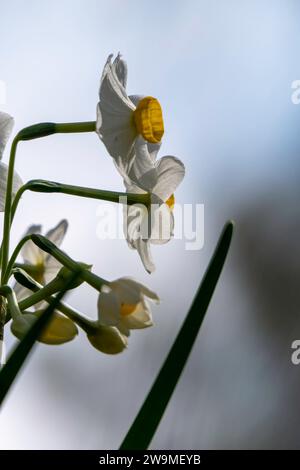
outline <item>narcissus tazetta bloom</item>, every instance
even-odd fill
[[[5,148],[12,131],[14,124],[14,120],[11,116],[4,112],[0,112],[0,208],[0,212],[3,212],[5,207],[5,200],[7,180],[8,170],[8,166],[1,161],[2,159]],[[13,182],[13,188],[12,192],[14,197],[16,193],[23,183],[19,175],[15,171]]]
[[[162,137],[164,133],[164,126],[161,106],[158,100],[152,96],[127,95],[126,89],[127,77],[127,66],[119,54],[111,64],[112,55],[109,56],[102,75],[99,93],[100,100],[97,107],[97,132],[107,149],[110,155],[115,159],[121,157],[124,163],[133,160],[136,154],[135,145],[138,138],[142,138],[147,144],[149,148],[149,153],[156,154],[159,148]]]
[[[39,248],[30,240],[26,242],[21,251],[21,255],[24,263],[23,268],[30,275],[38,282],[43,285],[47,284],[54,279],[62,267],[62,265],[53,257]],[[68,226],[67,220],[61,220],[56,226],[45,234],[45,237],[58,246],[60,246],[65,236]],[[31,294],[31,291],[17,283],[14,289],[19,301]],[[24,236],[41,233],[42,225],[31,225],[28,229]]]
[[[130,247],[137,250],[145,268],[149,273],[153,272],[155,268],[151,255],[150,248],[150,243],[155,244],[163,244],[167,242],[172,238],[174,231],[174,219],[173,210],[175,203],[175,198],[174,194],[176,189],[184,177],[185,173],[185,168],[183,163],[175,157],[171,156],[167,156],[163,157],[157,161],[153,161],[152,157],[149,153],[146,144],[139,141],[139,153],[145,156],[141,159],[136,158],[129,169],[124,167],[120,158],[116,163],[118,169],[123,178],[127,193],[143,194],[148,192],[150,196],[151,207],[146,208],[144,205],[129,205],[124,207],[124,229],[126,238]]]
[[[30,240],[25,243],[21,253],[24,262],[23,269],[35,279],[39,284],[46,285],[56,277],[62,266],[55,258],[40,249]],[[50,321],[39,341],[48,344],[62,344],[75,338],[78,332],[77,328],[73,321],[58,312],[54,312]],[[26,314],[12,322],[11,331],[19,338],[25,335],[26,329],[42,312],[41,307],[46,307],[46,303],[42,302],[34,307],[39,310]],[[45,236],[56,245],[60,246],[67,230],[68,224],[67,220],[61,220],[57,226],[47,232]],[[13,287],[19,302],[32,294],[30,290],[20,284],[17,284]],[[25,236],[35,233],[41,233],[41,225],[32,225],[27,231]]]
[[[114,326],[125,336],[129,336],[131,329],[140,329],[149,327],[153,325],[152,315],[149,303],[149,300],[159,303],[159,298],[157,294],[142,284],[137,282],[133,279],[124,277],[103,285],[98,300],[98,318],[99,324],[106,326]]]

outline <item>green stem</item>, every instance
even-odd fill
[[[81,328],[86,332],[88,333],[94,329],[93,322],[89,319],[85,317],[80,313],[73,308],[66,304],[62,302],[60,302],[57,309],[58,310],[73,321]],[[54,296],[53,296],[46,299],[47,303],[51,303],[51,302],[54,298]]]
[[[62,286],[60,282],[58,283],[56,279],[55,279],[27,298],[23,300],[19,303],[19,306],[20,310],[25,310],[40,302],[45,300],[49,297],[61,290]]]
[[[71,271],[76,272],[80,271],[79,277],[100,292],[103,284],[109,284],[109,282],[103,279],[86,269],[83,269],[81,265],[73,259],[60,249],[53,243],[45,237],[41,235],[36,234],[32,234],[31,239],[35,245],[39,247],[39,248],[52,256],[64,266]]]
[[[116,192],[97,189],[64,184],[43,180],[31,180],[21,187],[17,192],[13,201],[11,209],[11,224],[13,220],[20,200],[26,190],[29,190],[34,192],[49,193],[58,193],[88,198],[108,201],[118,203],[131,205],[136,204],[141,204],[149,207],[151,201],[151,197],[149,193],[139,194],[120,192]]]
[[[55,132],[58,133],[76,133],[95,132],[96,130],[96,122],[94,121],[88,121],[90,122],[86,122],[64,123],[56,123],[55,126]]]
[[[27,189],[34,192],[51,193],[61,193],[76,196],[101,200],[131,205],[136,204],[143,204],[148,206],[150,203],[150,193],[139,194],[110,191],[86,187],[64,184],[56,182],[44,180],[31,180],[19,190],[23,192]]]
[[[15,319],[19,318],[22,314],[18,305],[17,299],[15,293],[11,287],[6,285],[4,285],[0,287],[0,296],[6,297],[7,301],[9,310],[11,315],[13,319]]]
[[[96,129],[96,121],[90,121],[88,122],[64,123],[41,123],[30,126],[23,129],[17,134],[13,141],[11,149],[8,171],[7,182],[5,206],[3,233],[3,238],[1,250],[1,260],[2,282],[4,278],[7,266],[9,253],[10,229],[12,218],[12,194],[14,170],[17,145],[19,141],[33,140],[34,139],[43,137],[57,133],[71,133],[94,132]],[[14,213],[17,206],[17,202],[14,206]],[[22,192],[19,196],[18,200],[20,199]]]
[[[16,247],[10,259],[8,264],[3,278],[3,282],[6,283],[10,277],[11,271],[19,254],[19,253],[26,242],[30,240],[30,235],[28,235],[21,239],[21,240]]]
[[[11,208],[11,222],[12,224],[18,205],[20,200],[23,194],[26,190],[27,189],[26,184],[22,186],[21,186],[17,192],[14,198]]]
[[[3,229],[3,237],[1,255],[1,270],[2,276],[1,278],[2,284],[4,283],[5,273],[7,265],[9,253],[10,225],[11,227],[11,205],[12,195],[13,181],[16,152],[18,141],[18,136],[16,136],[12,144],[9,163],[8,169],[7,182],[6,194],[5,205],[4,222]]]
[[[66,304],[61,301],[58,305],[57,310],[61,312],[65,315],[72,320],[85,331],[88,332],[92,331],[95,327],[93,321],[84,316],[73,308]],[[40,292],[44,287],[28,274],[27,273],[26,278],[21,270],[18,274],[18,282],[25,287],[31,290],[35,293]],[[51,303],[56,297],[52,295],[44,299],[47,303]],[[10,317],[10,313],[8,310],[7,321],[9,321]],[[19,305],[23,306],[22,301]],[[29,299],[33,298],[31,296]]]

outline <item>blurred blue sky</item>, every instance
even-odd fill
[[[71,223],[64,247],[74,257],[91,263],[101,276],[111,279],[124,275],[135,276],[159,292],[164,302],[155,311],[156,328],[132,335],[129,351],[121,357],[108,358],[91,349],[83,337],[71,344],[55,349],[39,346],[10,396],[2,413],[0,447],[5,448],[87,448],[116,447],[125,433],[168,350],[190,303],[225,219],[239,216],[251,203],[281,194],[298,181],[300,144],[299,131],[300,107],[291,103],[291,83],[300,77],[299,45],[300,41],[300,4],[297,0],[247,1],[229,0],[147,1],[59,0],[29,1],[13,0],[1,3],[0,54],[0,79],[7,84],[7,102],[3,109],[16,117],[16,130],[36,122],[55,121],[60,122],[94,120],[100,76],[108,54],[121,51],[129,65],[128,90],[130,94],[141,93],[157,97],[163,106],[166,132],[160,155],[176,155],[184,161],[187,171],[186,177],[176,196],[178,203],[205,203],[205,248],[198,253],[185,251],[181,240],[153,249],[157,270],[150,278],[143,270],[136,253],[129,251],[124,241],[99,241],[96,236],[98,202],[53,195],[24,195],[14,226],[13,241],[17,240],[30,223],[41,223],[48,229],[66,216]],[[256,428],[271,405],[265,398],[270,382],[249,388],[242,361],[250,358],[246,348],[244,358],[242,342],[249,326],[241,313],[251,309],[241,297],[237,278],[238,267],[229,261],[189,365],[153,445],[173,448],[233,446]],[[122,189],[122,183],[103,146],[96,135],[56,136],[20,145],[16,167],[24,180],[41,178],[108,189]],[[73,296],[74,304],[88,314],[96,316],[96,294],[85,288]],[[211,370],[213,359],[222,353],[228,370],[228,381],[218,382]],[[257,381],[255,362],[251,362],[248,368],[252,385]],[[235,338],[240,338],[238,348],[231,347]],[[237,398],[243,395],[241,406],[236,406]],[[246,429],[241,423],[242,416],[247,422]],[[224,438],[228,425],[231,432]]]

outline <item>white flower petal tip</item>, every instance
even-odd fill
[[[113,325],[126,335],[129,335],[130,330],[146,328],[153,325],[151,310],[147,300],[158,302],[159,298],[157,294],[144,285],[130,278],[121,278],[109,283],[99,297],[98,306],[98,320],[101,325],[109,326]]]
[[[60,246],[64,238],[68,228],[68,222],[66,219],[62,219],[56,226],[48,231],[45,236],[56,245]]]
[[[2,112],[0,112],[0,159],[1,159],[8,140],[12,132],[14,125],[14,121],[13,117],[6,113]]]
[[[88,334],[87,337],[92,346],[99,351],[106,354],[113,355],[118,354],[122,352],[127,348],[128,342],[127,338],[116,328],[114,327],[99,325],[93,332]]]
[[[127,82],[127,72],[128,74],[127,64],[122,58],[122,56],[120,52],[119,52],[113,64],[114,70],[117,77],[119,81],[122,85],[125,89],[126,88]]]

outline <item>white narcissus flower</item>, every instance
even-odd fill
[[[23,259],[24,265],[21,267],[38,282],[43,285],[47,284],[56,277],[62,266],[56,259],[36,246],[31,240],[26,242],[21,251],[21,255]],[[63,219],[52,229],[45,234],[45,237],[58,246],[60,246],[65,236],[68,226],[67,220]],[[25,298],[29,295],[31,295],[31,291],[17,283],[14,289],[19,301]],[[41,233],[41,225],[31,225],[28,229],[24,236]]]
[[[97,132],[107,149],[109,153],[114,159],[121,158],[124,164],[133,161],[136,154],[135,145],[139,137],[145,142],[147,142],[149,153],[155,158],[160,146],[161,139],[164,132],[164,126],[162,112],[160,104],[157,99],[150,96],[128,95],[126,91],[127,73],[127,66],[119,54],[111,64],[112,55],[109,56],[103,71],[99,93],[100,100],[97,107],[97,117],[96,128]]]
[[[39,248],[31,240],[26,242],[22,249],[21,253],[24,262],[23,269],[29,274],[38,282],[43,285],[47,284],[56,277],[62,266],[57,260],[50,255]],[[58,312],[54,312],[49,324],[39,340],[40,341],[47,344],[61,344],[73,340],[79,331],[73,321]],[[35,306],[37,310],[29,314],[24,314],[17,322],[14,320],[11,327],[13,333],[20,339],[25,333],[26,329],[42,312],[41,308],[46,306],[44,301]],[[66,220],[62,220],[52,229],[47,232],[45,236],[56,245],[60,246],[63,240],[69,224]],[[32,294],[30,290],[16,283],[14,287],[18,302]],[[29,235],[35,233],[41,233],[41,225],[34,225],[29,227],[25,235]]]
[[[147,145],[141,141],[138,142],[138,155],[144,154],[142,159],[136,158],[131,166],[127,168],[123,166],[121,159],[117,160],[116,165],[123,178],[127,193],[143,194],[149,193],[151,197],[151,209],[139,204],[124,206],[124,230],[127,241],[130,247],[137,250],[140,256],[146,270],[150,273],[155,270],[155,266],[152,260],[150,249],[150,243],[155,244],[162,244],[167,242],[172,238],[174,231],[174,219],[173,210],[175,203],[175,199],[174,192],[184,178],[185,172],[184,164],[177,157],[167,156],[163,157],[157,161],[154,161],[148,151]]]
[[[14,125],[14,121],[12,117],[6,113],[0,111],[0,212],[3,212],[5,208],[5,199],[7,182],[8,168],[6,164],[1,161],[7,142],[11,134]],[[19,188],[24,184],[19,176],[15,171],[13,181],[13,188],[12,193],[14,197]]]
[[[98,321],[100,325],[116,327],[124,336],[129,336],[131,329],[140,329],[152,326],[153,324],[151,311],[148,299],[152,301],[159,302],[159,296],[142,284],[135,281],[133,279],[124,277],[111,282],[102,286],[98,301]]]

